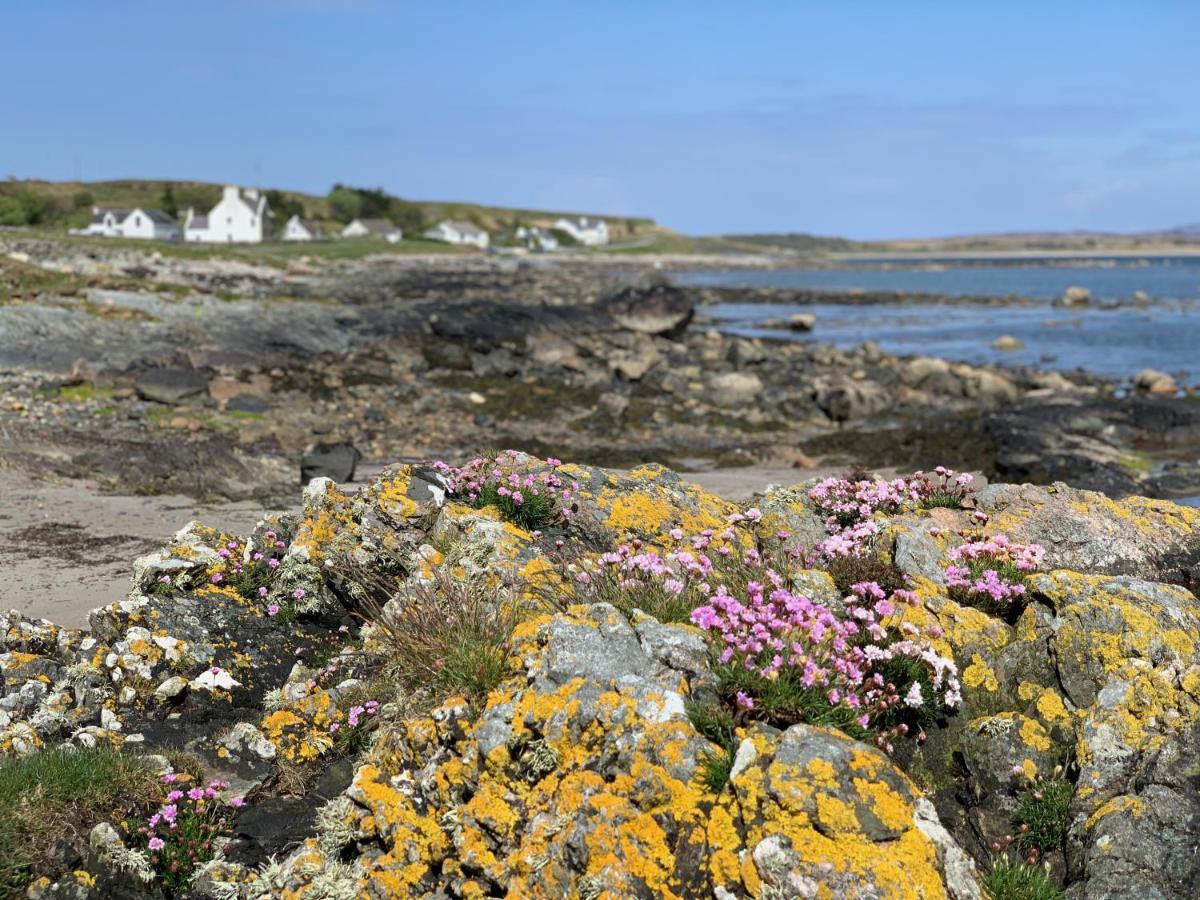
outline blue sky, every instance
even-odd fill
[[[802,231],[864,238],[1033,229],[1139,230],[1200,220],[1200,5],[1163,2],[745,2],[511,2],[399,3],[382,0],[157,0],[150,2],[41,0],[4,3],[0,106],[0,176],[71,178],[170,177],[266,184],[323,193],[335,181],[385,188],[406,197],[647,215],[686,232]]]

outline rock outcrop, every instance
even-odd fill
[[[156,753],[183,748],[245,799],[220,856],[202,866],[184,894],[199,897],[922,897],[979,898],[1006,834],[1025,835],[1037,793],[1053,788],[1067,798],[1050,823],[1034,869],[1073,898],[1194,897],[1200,886],[1196,745],[1200,729],[1200,601],[1193,592],[1200,511],[1135,497],[1120,502],[1065,486],[991,485],[957,503],[907,504],[871,518],[871,558],[903,580],[913,597],[901,617],[958,671],[963,699],[877,739],[861,729],[758,717],[757,706],[738,706],[719,741],[696,713],[726,698],[721,665],[704,630],[623,605],[621,592],[588,598],[569,580],[612,548],[688,547],[695,536],[720,536],[731,519],[767,543],[781,532],[810,549],[828,536],[830,527],[806,485],[772,489],[747,508],[728,504],[656,465],[624,473],[573,465],[554,469],[572,494],[567,511],[533,531],[451,492],[440,468],[398,465],[354,496],[324,478],[311,483],[299,518],[266,522],[244,540],[193,525],[136,566],[130,600],[94,612],[88,632],[75,632],[10,614],[1,623],[0,749],[22,755],[60,743]],[[495,677],[481,693],[440,693],[380,679],[397,652],[397,621],[444,578],[487,586],[491,602],[508,596],[522,611],[500,647]],[[1028,574],[1026,600],[1013,616],[989,615],[946,587],[949,554],[973,528],[1046,548],[1040,571]],[[159,895],[111,862],[140,848],[136,830],[114,823],[76,872],[57,872],[33,885],[31,897],[72,897]],[[844,615],[837,566],[807,554],[789,563],[788,584]],[[321,784],[312,795],[285,786]]]

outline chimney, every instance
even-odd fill
[[[235,185],[225,185],[223,192],[223,198],[229,200],[238,199],[240,188]]]

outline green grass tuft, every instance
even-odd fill
[[[1004,856],[994,857],[983,877],[983,887],[990,900],[1061,900],[1064,896],[1062,891],[1054,885],[1045,869],[1041,866],[1020,861],[1014,861]]]
[[[1069,807],[1074,791],[1073,784],[1063,779],[1046,780],[1033,786],[1026,791],[1016,812],[1015,819],[1017,823],[1028,827],[1028,831],[1020,835],[1020,842],[1024,848],[1035,848],[1042,853],[1062,848],[1069,825]]]
[[[555,498],[546,492],[526,497],[521,504],[515,503],[511,498],[500,495],[497,491],[498,485],[488,484],[481,489],[475,504],[476,509],[491,506],[499,510],[503,518],[528,531],[540,530],[553,523],[556,513]]]
[[[141,758],[108,748],[80,749],[55,748],[24,757],[14,757],[0,761],[0,897],[22,897],[25,886],[40,875],[58,875],[53,856],[53,847],[60,839],[84,844],[89,829],[100,822],[126,816],[133,808],[151,803],[159,791],[159,781]]]

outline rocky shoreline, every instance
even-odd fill
[[[0,306],[0,466],[42,475],[95,478],[110,491],[287,501],[307,447],[351,445],[364,460],[421,459],[466,447],[515,446],[611,465],[663,462],[685,470],[750,464],[785,465],[813,460],[908,469],[941,461],[995,478],[1070,483],[1107,492],[1170,496],[1200,495],[1200,419],[1194,399],[1137,392],[1119,397],[1116,384],[1086,375],[953,364],[933,357],[896,357],[868,343],[847,351],[820,345],[819,323],[811,342],[749,340],[725,335],[702,323],[705,303],[770,295],[763,289],[674,288],[625,261],[547,264],[473,257],[297,262],[287,270],[218,260],[183,260],[23,243],[3,260],[12,282],[70,270],[75,281],[28,288]]]
[[[267,266],[52,246],[5,246],[0,266],[0,491],[23,507],[0,518],[0,550],[31,574],[57,556],[122,569],[136,555],[128,594],[92,611],[83,629],[12,611],[0,617],[0,896],[42,899],[312,897],[812,897],[1189,898],[1199,889],[1195,746],[1200,722],[1200,511],[1152,497],[1200,494],[1200,414],[1193,398],[1148,389],[1123,394],[1103,379],[891,355],[870,344],[846,351],[813,342],[748,340],[718,333],[702,320],[709,296],[624,264],[389,258]],[[658,464],[714,473],[770,471],[775,484],[735,503]],[[203,497],[218,503],[212,523],[193,522],[147,554],[163,523]],[[941,463],[982,474],[888,476]],[[509,445],[572,463],[511,453],[471,461],[471,453]],[[71,504],[84,475],[107,502]],[[250,524],[261,504],[287,510]],[[40,784],[35,808],[21,779]]]

